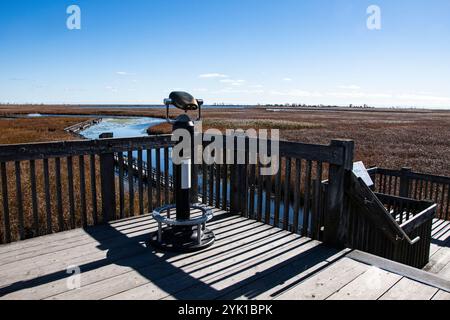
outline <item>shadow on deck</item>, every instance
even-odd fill
[[[19,252],[12,250],[8,253],[1,252],[0,256],[7,258],[1,260],[0,273],[6,275],[1,282],[0,295],[6,298],[49,298],[64,299],[79,298],[86,299],[121,298],[146,298],[150,299],[171,298],[181,299],[194,298],[219,298],[225,295],[229,298],[247,297],[254,298],[273,289],[273,295],[283,291],[282,284],[308,269],[321,270],[317,266],[336,254],[336,250],[330,249],[317,242],[250,220],[217,211],[215,219],[209,224],[216,234],[217,240],[214,246],[201,252],[182,254],[157,252],[148,246],[149,233],[155,230],[155,224],[149,216],[129,219],[104,226],[85,229],[85,232],[91,239],[77,233],[63,241],[56,235],[50,236],[55,238],[48,247],[43,243],[48,237],[44,237],[26,241],[29,245]],[[78,266],[81,272],[81,289],[69,290],[67,284],[69,275],[66,270],[71,266]]]
[[[441,288],[426,285],[402,275],[372,267],[366,262],[351,258],[359,256],[347,250],[338,251],[325,246],[319,242],[258,222],[216,210],[215,217],[209,226],[215,232],[217,240],[213,246],[201,252],[181,254],[158,252],[147,246],[150,232],[157,230],[153,219],[147,215],[114,222],[110,224],[86,229],[79,229],[28,240],[0,247],[0,298],[5,299],[337,299],[353,298],[357,299],[408,298],[425,299],[450,298],[450,294]],[[81,274],[81,288],[75,289],[70,287],[75,277],[66,271],[72,266],[80,267]],[[422,296],[407,296],[402,287],[415,285]],[[381,285],[375,288],[370,285],[375,278]]]

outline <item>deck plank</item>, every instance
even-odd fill
[[[440,290],[433,296],[432,300],[450,300],[450,293],[442,290]]]
[[[370,267],[366,265],[347,258],[342,258],[322,271],[306,280],[295,287],[284,293],[276,298],[278,300],[324,300],[336,292],[366,271]]]
[[[392,287],[396,283],[402,279],[402,276],[372,266],[365,272],[356,278],[351,282],[335,293],[328,298],[330,300],[376,300]]]
[[[438,292],[437,288],[427,285],[421,283],[405,277],[398,282],[389,290],[384,294],[380,298],[380,300],[429,300]]]

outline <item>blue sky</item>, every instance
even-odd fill
[[[32,103],[161,103],[171,90],[186,90],[209,103],[248,103],[367,104],[379,106],[422,106],[438,108],[450,108],[450,0],[440,0],[191,0],[0,0],[0,102]],[[67,7],[74,4],[81,8],[81,30],[70,30],[66,27]],[[369,30],[366,25],[368,5],[377,4],[381,10],[381,30]]]

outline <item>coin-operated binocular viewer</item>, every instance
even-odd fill
[[[194,123],[187,114],[188,111],[198,111],[198,116],[197,121],[201,120],[201,108],[204,101],[196,99],[191,95],[185,92],[172,92],[164,102],[166,109],[166,120],[173,125],[172,130],[174,131],[179,129],[184,130],[189,134],[191,143],[190,154],[180,154],[181,159],[174,159],[174,154],[172,157],[174,172],[173,171],[174,181],[173,188],[175,204],[166,205],[153,211],[153,216],[158,223],[158,231],[152,235],[152,244],[161,249],[165,250],[186,252],[199,250],[208,247],[214,243],[215,238],[213,232],[206,228],[206,223],[213,218],[212,210],[203,205],[190,203],[191,193],[191,173],[193,152],[194,134]],[[170,119],[169,114],[169,107],[172,105],[186,112],[180,115],[174,120]],[[174,208],[176,211],[176,218],[171,218],[170,213]]]

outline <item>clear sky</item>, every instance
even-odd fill
[[[161,103],[171,90],[186,90],[209,103],[249,103],[366,104],[380,106],[403,106],[408,105],[441,108],[450,106],[450,0],[146,0],[0,0],[0,102],[31,103]],[[81,8],[81,30],[68,30],[66,8],[74,4]],[[366,22],[369,16],[366,11],[372,3],[381,9],[381,30],[368,30]]]

